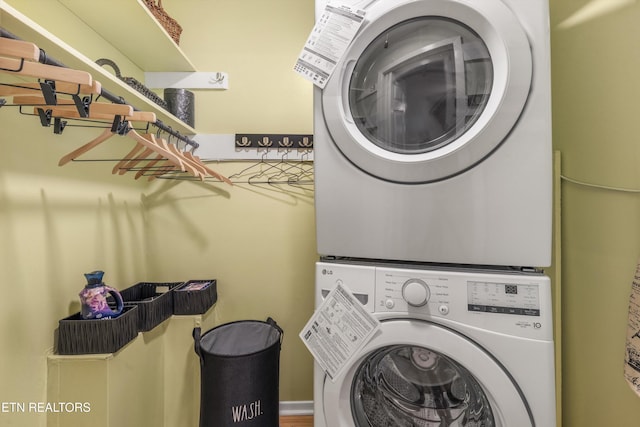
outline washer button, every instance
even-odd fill
[[[449,307],[446,305],[440,305],[438,309],[441,315],[447,315],[449,312]]]
[[[387,309],[391,309],[394,308],[395,304],[395,302],[391,299],[387,299],[385,302],[385,306]]]

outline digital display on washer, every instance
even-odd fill
[[[523,284],[501,283],[477,281],[467,281],[468,311],[534,316],[540,316],[540,302],[538,285],[530,284]]]

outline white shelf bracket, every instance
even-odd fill
[[[227,73],[221,72],[145,72],[145,85],[150,88],[154,89],[171,88],[194,89],[203,89],[224,90],[228,89],[229,83],[229,77]]]

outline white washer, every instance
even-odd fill
[[[323,89],[314,87],[314,146],[317,237],[318,252],[323,255],[377,259],[502,266],[550,266],[551,259],[552,175],[550,82],[549,12],[547,0],[351,0],[352,6],[366,9],[365,21]],[[327,1],[317,0],[316,5],[319,17]]]
[[[494,272],[476,270],[434,269],[403,265],[369,265],[329,262],[319,262],[316,266],[316,305],[338,282],[348,288],[381,323],[381,327],[369,342],[355,354],[337,376],[331,380],[316,362],[314,384],[314,427],[336,427],[437,426],[552,427],[556,426],[554,356],[551,297],[549,279],[542,274],[513,272],[506,269]]]

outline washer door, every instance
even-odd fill
[[[501,144],[517,121],[527,100],[532,74],[532,58],[528,38],[513,12],[501,0],[487,0],[467,4],[456,0],[420,0],[399,3],[388,11],[364,25],[322,93],[322,106],[326,124],[337,147],[356,166],[375,177],[400,183],[423,183],[445,179],[465,171],[484,159]]]
[[[350,367],[333,381],[326,378],[323,387],[323,409],[327,426],[380,427],[394,426],[405,427],[480,426],[487,427],[534,426],[529,409],[513,379],[491,355],[467,338],[451,330],[421,320],[390,320],[382,323],[381,331],[363,348],[362,354]]]

